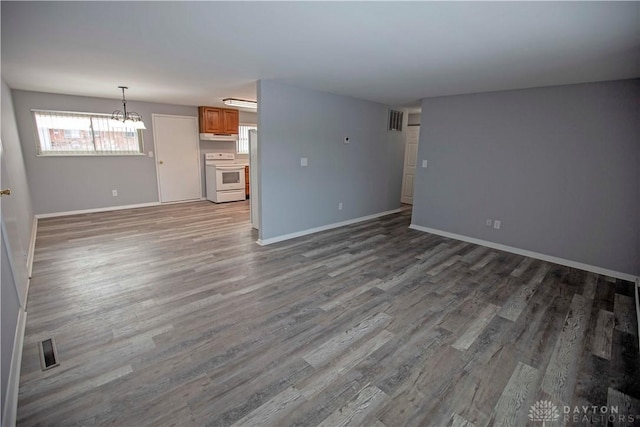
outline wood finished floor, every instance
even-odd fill
[[[619,414],[640,414],[640,361],[631,283],[408,229],[410,211],[265,247],[256,245],[257,234],[248,224],[248,203],[218,204],[200,202],[42,220],[39,224],[25,338],[18,409],[18,425],[213,426],[365,425],[370,426],[542,426],[527,419],[530,406],[540,399],[558,405],[619,405]],[[36,342],[51,336],[56,340],[61,366],[42,372]],[[591,414],[587,421],[546,423],[552,425],[605,425],[608,421]]]

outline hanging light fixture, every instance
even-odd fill
[[[122,91],[123,111],[117,110],[113,112],[111,118],[112,126],[117,127],[123,127],[137,129],[146,129],[141,117],[137,112],[133,112],[131,111],[127,112],[125,94],[125,89],[129,88],[125,86],[118,86]]]
[[[257,109],[257,102],[255,101],[231,98],[225,98],[224,100],[223,98],[223,103],[228,106],[241,107],[248,108]]]

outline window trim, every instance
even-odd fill
[[[98,117],[106,117],[110,118],[112,114],[102,113],[97,113],[59,110],[43,109],[31,109],[33,131],[36,153],[36,157],[48,158],[65,157],[126,157],[147,156],[144,150],[145,146],[144,141],[144,129],[137,129],[140,151],[139,153],[127,152],[97,152],[92,153],[86,152],[79,153],[63,152],[64,151],[42,153],[40,139],[36,117],[36,113],[58,113],[74,115],[80,115]]]

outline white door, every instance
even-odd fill
[[[250,205],[251,221],[252,227],[259,230],[260,226],[260,209],[259,205],[260,201],[260,190],[258,176],[259,178],[258,151],[258,136],[256,130],[249,130],[249,145],[250,167],[250,175],[249,179],[250,185]]]
[[[11,269],[13,278],[20,303],[23,308],[26,306],[27,293],[28,289],[28,276],[26,260],[26,253],[23,249],[19,232],[16,212],[11,195],[3,194],[0,198],[1,226],[1,230],[3,242],[8,253],[9,267]],[[10,172],[7,166],[1,142],[0,140],[0,189],[10,189]]]
[[[402,186],[401,201],[402,203],[413,204],[414,183],[416,170],[419,136],[420,126],[408,126],[407,130],[405,148],[405,154]]]
[[[164,203],[200,199],[202,194],[200,169],[198,124],[196,117],[174,116],[153,114],[153,129],[155,144],[157,173],[160,202]]]

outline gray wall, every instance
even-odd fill
[[[109,113],[122,107],[121,100],[83,97],[45,93],[21,91],[15,90],[13,94],[16,115],[32,197],[34,213],[40,214],[109,207],[154,202],[158,201],[155,159],[147,156],[98,156],[36,157],[36,131],[31,109],[37,109],[102,113]],[[154,150],[153,145],[152,113],[180,115],[197,117],[197,107],[128,101],[127,107],[141,114],[147,127],[143,133],[145,154]],[[118,197],[112,197],[111,189],[118,189]]]
[[[419,160],[428,159],[428,168],[417,170],[413,211],[413,224],[494,242],[633,275],[640,275],[640,87],[640,80],[619,81],[423,99],[422,108]],[[499,219],[503,222],[500,231],[485,227],[486,218]]]
[[[260,152],[261,212],[262,216],[260,239],[267,239],[351,219],[399,208],[403,165],[404,133],[387,131],[388,107],[381,104],[287,85],[271,80],[258,82],[258,121]],[[308,157],[308,167],[300,167],[300,157]],[[342,142],[346,135],[352,140],[348,145]],[[338,210],[338,202],[343,202],[343,211]]]

